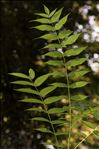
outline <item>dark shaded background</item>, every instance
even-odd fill
[[[34,29],[30,29],[31,26],[35,26],[35,23],[30,23],[30,19],[31,20],[37,17],[34,14],[34,13],[43,11],[43,7],[42,4],[45,4],[51,11],[55,8],[59,8],[64,7],[63,14],[67,14],[67,13],[71,12],[70,17],[67,24],[67,28],[73,30],[77,30],[77,26],[75,26],[75,21],[83,25],[88,24],[88,18],[84,19],[84,18],[79,12],[79,8],[85,5],[92,5],[92,10],[88,11],[88,15],[95,15],[99,19],[99,13],[95,6],[99,2],[96,0],[92,1],[84,0],[31,0],[1,0],[0,4],[1,8],[0,17],[1,22],[0,53],[0,60],[1,90],[0,94],[1,106],[1,118],[0,122],[2,131],[1,132],[1,149],[39,149],[43,148],[40,143],[45,136],[41,136],[33,131],[33,128],[39,124],[35,123],[30,123],[29,119],[32,115],[24,111],[29,105],[17,102],[19,99],[25,96],[24,94],[17,93],[13,91],[13,87],[10,83],[14,78],[8,75],[8,73],[13,72],[21,72],[26,73],[30,67],[36,70],[38,76],[39,75],[45,73],[47,70],[42,63],[42,59],[39,55],[43,52],[39,49],[44,45],[44,41],[40,40],[32,40],[37,37],[42,33]],[[99,78],[91,72],[89,75],[89,77],[92,83],[89,88],[88,92],[92,98],[96,97],[99,93],[99,83],[98,85]],[[87,42],[83,39],[77,44],[83,44],[88,46],[88,52],[91,56],[94,52],[99,53],[99,43],[95,41],[94,43]],[[93,145],[93,149],[96,147]]]

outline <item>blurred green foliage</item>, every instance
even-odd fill
[[[24,103],[19,103],[18,100],[26,96],[26,95],[14,92],[13,87],[9,82],[11,82],[13,78],[11,78],[7,73],[14,72],[22,72],[26,73],[30,67],[36,70],[37,74],[42,74],[46,72],[49,68],[45,68],[43,62],[44,58],[40,56],[43,52],[40,48],[45,44],[43,40],[32,40],[41,35],[41,33],[34,29],[30,30],[31,26],[35,26],[35,23],[32,23],[29,21],[35,19],[34,13],[41,12],[43,9],[43,3],[47,6],[52,10],[58,8],[64,7],[64,14],[71,12],[70,17],[67,23],[66,27],[74,31],[83,32],[82,37],[87,37],[83,35],[87,32],[89,36],[89,40],[86,38],[82,38],[78,42],[79,46],[80,45],[88,46],[88,50],[87,52],[90,56],[94,53],[99,53],[99,44],[96,38],[92,41],[92,33],[94,29],[90,27],[89,16],[95,16],[96,18],[95,23],[96,21],[96,27],[99,27],[99,4],[97,0],[74,0],[76,1],[68,0],[33,0],[35,1],[29,0],[12,0],[14,1],[8,0],[1,0],[0,4],[1,8],[1,35],[0,40],[1,44],[0,53],[0,60],[1,90],[0,96],[1,106],[1,118],[0,122],[2,131],[1,132],[1,139],[2,143],[1,145],[1,149],[6,148],[4,149],[12,148],[16,149],[16,148],[20,149],[24,148],[28,149],[31,148],[35,149],[35,148],[39,149],[43,148],[40,143],[45,136],[37,134],[33,131],[34,126],[38,126],[38,123],[32,123],[28,120],[31,117],[30,113],[27,113],[23,110],[30,106]],[[96,75],[91,71],[88,78],[87,78],[91,83],[90,87],[86,88],[85,87],[85,91],[95,103],[99,101],[99,74]],[[90,149],[97,149],[98,145],[99,145],[97,139],[86,143],[88,144]],[[80,30],[78,24],[82,25],[85,30]],[[32,116],[33,117],[34,112]]]

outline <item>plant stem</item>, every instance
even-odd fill
[[[41,96],[39,91],[37,87],[35,87],[35,88],[39,94],[40,97],[42,102],[43,102],[44,108],[48,116],[52,129],[55,139],[57,145],[58,147],[58,141],[54,127],[51,121],[52,121],[51,118],[50,114],[48,112],[47,108],[45,104],[42,96]],[[57,148],[59,149],[59,147]]]
[[[69,116],[70,116],[70,119],[69,119],[69,134],[68,134],[68,144],[67,144],[67,148],[70,149],[70,138],[71,138],[71,131],[72,131],[72,128],[71,125],[72,125],[72,110],[71,110],[71,97],[70,97],[71,95],[70,95],[70,86],[69,85],[70,83],[69,83],[68,72],[67,72],[67,69],[65,65],[66,62],[65,62],[65,59],[63,53],[62,53],[62,57],[63,57],[63,64],[64,64],[64,67],[66,71],[67,88],[68,88],[68,99],[69,99]],[[59,37],[58,37],[58,34],[57,34],[57,37],[58,37],[58,41],[60,45],[61,45],[61,43]],[[61,49],[62,49],[62,46],[61,46]],[[57,33],[57,32],[56,32]]]
[[[93,133],[99,126],[98,126],[90,132],[89,135],[88,135],[83,139],[81,139],[83,140],[79,142],[76,146],[76,147],[73,148],[76,149],[79,145],[83,144],[81,143],[84,142],[92,133],[93,135]]]

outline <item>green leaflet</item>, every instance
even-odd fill
[[[56,78],[59,77],[65,77],[66,76],[65,72],[54,71],[53,73],[52,71],[52,76]]]
[[[60,9],[52,16],[51,21],[53,23],[57,22],[59,19],[62,12],[63,8]]]
[[[83,76],[90,71],[86,69],[84,70],[74,71],[70,72],[68,76],[69,76],[70,79],[76,79]]]
[[[12,84],[23,85],[34,86],[33,83],[32,83],[28,81],[22,81],[24,80],[20,81],[22,80],[18,81],[15,81],[11,82]]]
[[[35,74],[34,70],[30,68],[29,71],[29,76],[31,80],[35,78]]]
[[[85,81],[77,81],[79,82],[72,83],[70,86],[70,88],[74,89],[75,88],[79,88],[87,85],[89,83]]]
[[[59,21],[55,26],[55,30],[57,30],[61,29],[66,22],[69,14],[67,15],[60,20]]]
[[[54,96],[46,98],[44,101],[45,104],[50,104],[56,102],[65,98],[66,98],[65,94],[64,96],[62,95],[60,96]]]
[[[60,60],[50,60],[46,62],[46,64],[54,66],[62,66],[63,64],[64,63]]]
[[[44,13],[36,13],[34,14],[42,17],[49,18],[49,15],[48,15]]]
[[[48,56],[54,58],[60,57],[58,58],[62,57],[62,54],[60,52],[56,51],[53,51],[49,52],[43,55]]]
[[[64,88],[67,87],[67,84],[59,82],[56,82],[51,84],[51,85],[58,87],[62,88],[60,87]]]
[[[56,125],[59,124],[57,125],[61,124],[65,124],[67,122],[63,120],[52,120],[51,123],[55,125],[56,123]]]
[[[44,7],[45,12],[48,16],[50,12],[50,11],[45,5],[43,5]]]
[[[48,78],[50,76],[50,72],[49,74],[46,74],[39,77],[34,81],[34,86],[38,87],[39,86],[43,84]]]
[[[71,100],[78,101],[85,100],[88,96],[81,94],[76,94],[78,95],[71,96]]]
[[[56,49],[61,48],[61,45],[60,44],[52,43],[53,44],[48,44],[48,45],[44,47],[44,49],[47,48],[53,48],[51,49],[56,48]]]
[[[34,103],[36,103],[43,104],[43,103],[40,99],[30,98],[25,98],[27,99],[23,99],[19,101],[21,102]]]
[[[94,129],[96,126],[96,124],[86,121],[83,121],[84,124],[88,127]]]
[[[10,75],[21,78],[28,79],[30,78],[26,75],[22,73],[9,73]]]
[[[75,56],[79,54],[86,49],[86,47],[83,47],[79,48],[75,48],[67,50],[64,52],[64,56],[68,56],[67,57],[71,56]]]
[[[68,37],[72,32],[73,31],[67,30],[63,30],[61,31],[60,31],[58,35],[59,39],[63,39]]]
[[[29,93],[37,95],[38,95],[40,94],[36,91],[30,88],[18,88],[20,89],[15,89],[15,90],[20,92]]]
[[[56,7],[56,9],[52,11],[49,15],[49,18],[53,16],[57,9]]]
[[[60,114],[68,110],[69,109],[63,107],[61,108],[52,108],[48,110],[48,113],[51,114]]]
[[[52,40],[50,41],[55,40],[57,40],[57,35],[55,34],[49,33],[51,34],[46,34],[38,38],[40,38],[48,40]]]
[[[37,19],[30,22],[38,22],[44,24],[42,23],[47,24],[51,24],[51,21],[49,19],[45,18],[39,18],[41,19]]]
[[[80,65],[86,61],[86,58],[80,58],[78,59],[74,59],[70,60],[64,65],[69,66],[71,66],[69,67]]]
[[[40,95],[43,97],[44,97],[48,94],[53,91],[58,87],[55,86],[50,86],[46,87],[40,91]]]
[[[45,133],[49,133],[53,134],[54,133],[46,128],[39,128],[35,130]]]
[[[78,38],[80,34],[76,34],[69,36],[68,39],[67,39],[63,41],[62,40],[62,45],[64,45],[64,46],[73,44]]]
[[[35,117],[30,120],[35,121],[40,121],[45,122],[49,122],[49,120],[45,118],[41,117]]]
[[[54,28],[52,26],[48,25],[39,25],[32,28],[35,28],[42,31],[53,31]]]

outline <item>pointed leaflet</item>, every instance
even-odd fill
[[[46,64],[54,66],[62,66],[63,64],[64,63],[60,60],[50,60],[46,62]]]
[[[61,108],[52,108],[48,110],[48,113],[51,114],[59,114],[64,112],[68,110],[68,109],[63,107]]]
[[[66,98],[65,94],[64,96],[62,95],[60,96],[54,96],[46,98],[44,101],[45,104],[50,104],[56,102],[65,98]]]
[[[79,81],[74,83],[73,83],[70,85],[71,86],[69,87],[74,89],[75,88],[79,88],[87,85],[89,83],[85,81]]]
[[[42,31],[53,31],[54,28],[52,26],[48,25],[39,25],[32,28],[35,28]]]
[[[34,86],[39,86],[44,82],[47,80],[50,75],[50,73],[48,74],[46,74],[39,77],[34,81]]]
[[[44,47],[44,49],[47,48],[57,48],[55,49],[61,48],[61,45],[60,44],[52,43],[53,44],[48,44],[48,45]]]
[[[60,30],[66,22],[69,14],[67,15],[60,20],[59,21],[55,26],[56,31],[57,30]]]
[[[63,88],[68,86],[64,83],[59,82],[55,82],[55,83],[50,84],[57,87],[63,87]]]
[[[49,122],[49,120],[45,118],[41,117],[35,117],[30,120],[34,121],[38,121]]]
[[[43,104],[43,102],[39,99],[29,98],[25,98],[27,99],[20,100],[20,102],[32,103],[36,103]]]
[[[31,80],[35,78],[35,74],[34,70],[30,68],[29,71],[29,76]]]
[[[61,31],[60,31],[58,35],[59,39],[63,39],[68,37],[72,32],[73,31],[67,30],[63,30]]]
[[[55,40],[57,40],[57,35],[55,34],[49,33],[51,34],[46,34],[38,38],[40,38],[48,40],[52,40],[50,41]]]
[[[81,94],[76,94],[78,95],[71,96],[71,100],[78,101],[85,100],[88,96]]]
[[[43,5],[44,7],[45,12],[48,16],[50,12],[50,11],[45,5]]]
[[[45,133],[52,133],[50,134],[54,133],[52,132],[46,128],[39,128],[35,130]]]
[[[53,124],[57,124],[55,125],[60,124],[65,124],[66,122],[67,121],[59,120],[52,120],[51,123]]]
[[[80,59],[75,59],[69,60],[66,64],[66,66],[70,66],[70,67],[79,65],[85,62],[86,60],[86,58],[78,58]]]
[[[79,48],[75,48],[67,50],[64,52],[64,56],[70,57],[68,56],[74,56],[79,54],[86,49],[86,47],[83,47]]]
[[[23,85],[33,86],[33,83],[32,83],[28,81],[24,81],[20,80],[21,81],[15,81],[11,82],[12,84]]]
[[[53,10],[49,15],[49,18],[53,16],[57,9]]]
[[[63,8],[60,9],[52,16],[51,21],[53,23],[57,22],[59,19],[62,12]]]
[[[9,74],[14,76],[16,77],[28,79],[30,78],[26,75],[22,73],[9,73]]]
[[[70,36],[69,35],[68,39],[67,39],[63,41],[62,42],[62,43],[64,46],[73,44],[78,38],[80,34],[75,34]]]
[[[85,74],[89,72],[89,70],[87,69],[83,70],[73,71],[68,74],[68,75],[70,79],[76,79],[80,77],[85,75]]]
[[[51,73],[53,77],[65,77],[66,76],[65,72],[63,72],[55,71]]]
[[[51,21],[49,19],[45,18],[41,18],[39,19],[33,20],[30,22],[38,22],[44,24],[42,23],[47,24],[51,24]]]
[[[40,91],[40,95],[43,97],[44,97],[48,94],[53,91],[58,87],[55,86],[49,86],[45,88]]]
[[[60,52],[56,51],[52,51],[50,52],[45,53],[47,54],[43,54],[46,56],[53,57],[53,58],[62,57],[62,54]]]
[[[44,13],[36,13],[34,14],[42,17],[49,18],[49,15],[48,15]]]
[[[29,93],[37,95],[38,95],[40,94],[36,91],[30,88],[21,88],[17,89],[14,90],[25,93]]]

